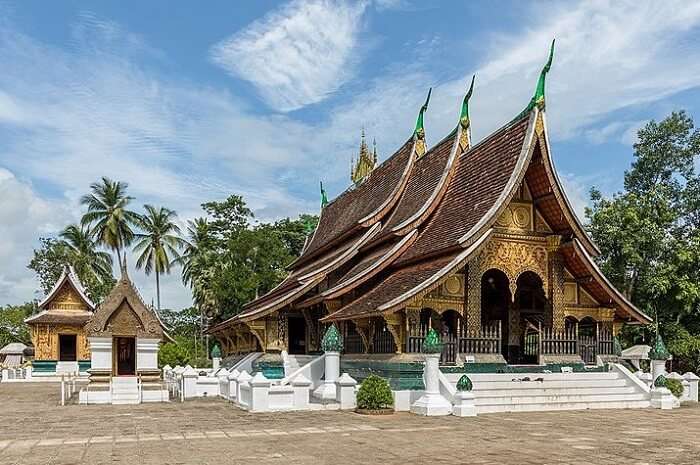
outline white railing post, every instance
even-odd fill
[[[61,376],[61,405],[64,406],[65,404],[65,376],[63,373]]]

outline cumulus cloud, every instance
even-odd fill
[[[252,23],[244,29],[212,47],[211,60],[232,75],[251,82],[272,108],[284,112],[322,101],[341,86],[353,73],[354,56],[356,52],[363,13],[368,4],[364,1],[324,0],[297,0]]]

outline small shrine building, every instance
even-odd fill
[[[49,376],[64,373],[86,372],[90,367],[90,350],[85,332],[84,326],[95,310],[95,305],[88,296],[74,269],[70,266],[64,266],[62,273],[52,289],[38,305],[39,312],[25,320],[31,331],[31,336],[34,347],[34,359],[32,363],[34,376]]]

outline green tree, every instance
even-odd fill
[[[115,251],[120,265],[123,261],[121,253],[123,249],[131,244],[134,234],[132,228],[139,220],[139,215],[127,208],[133,198],[125,194],[129,184],[122,182],[114,181],[104,176],[101,181],[90,185],[91,193],[81,197],[81,203],[87,207],[87,211],[84,215],[81,222],[84,227],[90,225],[95,237],[99,243]]]
[[[79,279],[84,286],[89,297],[96,303],[101,302],[114,286],[115,281],[113,277],[111,268],[103,262],[108,259],[101,254],[105,253],[90,248],[83,242],[79,247],[75,237],[71,239],[40,238],[40,247],[34,250],[32,259],[27,267],[36,272],[42,290],[46,295],[50,292],[61,274],[65,265],[72,265],[75,269]],[[92,260],[102,261],[102,264],[95,264]],[[91,258],[93,251],[95,255]]]
[[[20,342],[27,345],[31,344],[31,339],[28,326],[24,322],[25,319],[33,314],[38,310],[35,302],[28,302],[21,305],[8,305],[4,307],[0,307],[0,348],[10,343]]]
[[[700,131],[695,129],[692,119],[683,112],[676,112],[660,122],[651,121],[638,132],[638,141],[634,146],[634,161],[630,169],[625,173],[624,190],[606,199],[596,190],[592,191],[592,206],[586,213],[590,223],[588,229],[602,252],[599,260],[604,272],[638,307],[659,320],[662,332],[677,361],[687,369],[697,370],[700,326],[700,181],[694,167],[700,157]],[[628,328],[625,334],[628,344],[642,339],[649,341],[653,327],[643,330]]]
[[[184,241],[180,236],[181,230],[175,222],[177,215],[175,211],[163,207],[157,208],[150,205],[144,205],[145,215],[138,217],[137,224],[143,232],[134,234],[135,243],[134,252],[139,254],[136,264],[137,269],[144,269],[147,276],[154,272],[156,280],[157,308],[160,312],[160,276],[163,272],[169,274],[173,263],[179,256],[179,250],[184,246]]]

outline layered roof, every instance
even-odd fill
[[[41,309],[45,309],[48,304],[56,297],[65,284],[69,285],[79,296],[90,310],[95,310],[95,305],[87,295],[86,291],[73,267],[69,265],[64,265],[61,275],[54,285],[52,289],[37,306]]]
[[[322,320],[327,321],[360,318],[393,312],[433,290],[477,253],[491,235],[495,223],[525,180],[528,186],[535,206],[554,233],[564,238],[567,265],[576,278],[591,277],[590,291],[599,301],[618,308],[632,319],[646,321],[650,320],[620,294],[602,275],[591,258],[599,253],[576,216],[557,176],[549,150],[546,126],[544,94],[545,77],[550,68],[553,55],[553,45],[548,60],[541,73],[534,96],[523,112],[475,146],[470,147],[468,100],[474,83],[464,99],[458,127],[429,151],[425,150],[423,119],[428,100],[421,109],[413,137],[381,165],[322,209],[318,226],[299,258],[290,267],[291,275],[271,292],[245,306],[243,313],[210,329],[215,331],[233,322],[253,320],[288,305],[299,308],[339,299],[355,289],[361,291],[353,300]]]

